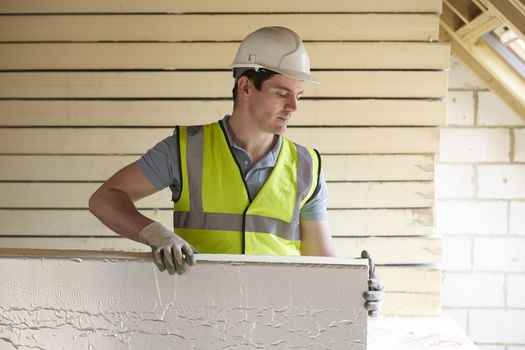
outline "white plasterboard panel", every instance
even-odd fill
[[[100,260],[21,258],[0,258],[3,319],[6,327],[2,337],[17,342],[22,338],[24,345],[46,349],[69,348],[115,348],[123,341],[137,348],[170,348],[183,349],[191,345],[209,349],[227,346],[267,347],[280,344],[292,344],[298,346],[365,349],[367,316],[363,306],[362,292],[366,289],[367,268],[337,265],[325,265],[238,263],[228,261],[200,262],[183,276],[172,276],[158,272],[151,263],[128,260],[106,261]],[[89,337],[82,336],[89,330]]]

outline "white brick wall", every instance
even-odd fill
[[[505,125],[513,126],[518,125],[524,125],[525,123],[521,117],[512,109],[498,96],[494,93],[490,91],[480,91],[478,94],[478,125],[500,126]]]
[[[469,125],[469,126],[474,124],[474,93],[471,91],[450,91],[448,95],[447,114],[447,124],[450,125]]]
[[[525,235],[525,201],[514,201],[510,203],[510,234]]]
[[[525,199],[525,165],[511,164],[513,165],[482,165],[478,166],[478,194],[479,198],[486,198],[497,199],[501,198],[510,199]]]
[[[440,135],[440,140],[439,161],[444,163],[447,162],[501,162],[508,161],[510,156],[510,130],[502,128],[446,128],[441,130]]]
[[[435,233],[443,235],[443,277],[442,294],[443,314],[454,318],[459,325],[465,329],[481,350],[525,350],[525,121],[511,110],[458,60],[453,56],[449,87],[448,127],[442,128],[439,154],[435,175],[436,198],[435,211]]]
[[[485,309],[474,309],[469,312],[470,319],[469,322],[469,335],[475,342],[488,343],[504,343],[525,344],[525,312],[521,310]]]
[[[447,307],[500,307],[504,306],[504,277],[502,274],[478,273],[447,273],[443,278],[442,306]]]
[[[504,201],[462,201],[440,200],[436,202],[435,215],[435,223],[437,233],[454,235],[461,234],[505,234],[507,231],[507,210],[508,204]]]
[[[449,236],[444,236],[442,240],[443,267],[445,271],[467,271],[471,270],[472,265],[471,260],[472,252],[472,240],[464,238],[452,238]]]
[[[451,55],[451,69],[449,75],[449,89],[463,89],[476,90],[487,89],[486,84],[454,55]]]
[[[475,270],[480,271],[520,272],[525,272],[525,239],[497,238],[477,238],[474,243],[473,255],[474,255],[473,266]]]
[[[508,275],[507,278],[506,288],[507,290],[507,305],[510,307],[525,308],[525,274],[521,274],[519,275]],[[523,331],[525,332],[525,323]]]
[[[521,162],[525,162],[525,129],[521,128],[517,129],[514,129],[514,142],[515,142],[513,150],[514,154],[514,161]]]
[[[475,190],[474,183],[474,167],[470,165],[461,165],[439,164],[435,166],[435,194],[436,198],[473,198]]]

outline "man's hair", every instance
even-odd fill
[[[237,85],[238,79],[242,77],[242,76],[246,76],[254,85],[257,90],[261,90],[262,83],[278,73],[270,70],[260,68],[256,71],[253,69],[246,70],[239,75],[235,80],[235,83],[232,91],[234,106],[236,101],[238,90]],[[237,69],[235,69],[233,73],[234,79],[237,74]]]

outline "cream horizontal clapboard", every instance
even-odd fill
[[[440,294],[426,293],[385,293],[384,301],[381,307],[381,315],[390,316],[394,315],[397,316],[432,316],[439,315],[441,311]]]
[[[328,210],[328,220],[330,224],[330,231],[333,236],[409,236],[431,235],[433,232],[433,215],[432,208],[411,208],[403,209],[391,208],[387,209],[333,210]]]
[[[229,0],[212,2],[208,0],[158,0],[153,2],[146,0],[96,0],[88,2],[81,0],[3,0],[0,5],[0,13],[131,13],[135,12],[144,13],[209,13],[234,12],[238,13],[249,12],[298,12],[298,8],[302,13],[313,12],[319,13],[326,12],[414,12],[418,13],[427,12],[441,13],[442,9],[441,0],[369,0],[365,1],[359,0],[333,0],[329,2],[322,2],[298,0],[267,0],[263,2],[249,2],[242,0]]]
[[[173,134],[173,129],[169,128],[0,128],[0,149],[3,154],[141,154],[161,140]],[[320,153],[343,154],[351,153],[368,154],[380,153],[389,154],[403,153],[408,154],[433,153],[437,152],[439,132],[437,128],[431,127],[404,127],[388,128],[376,127],[354,128],[347,127],[331,128],[301,128],[289,128],[286,135],[295,142],[308,146],[315,147]]]
[[[166,98],[192,98],[197,96],[201,98],[230,98],[233,81],[231,72],[190,72],[186,71],[164,72],[150,72],[0,72],[0,98]],[[309,84],[304,86],[305,96],[312,97],[339,97],[380,98],[442,98],[446,97],[447,73],[443,71],[321,71],[312,73],[322,84]]]
[[[352,182],[328,183],[329,198],[328,203],[328,208],[411,208],[430,207],[433,203],[433,183],[429,180],[419,182]],[[87,183],[83,182],[73,183],[39,182],[0,182],[0,208],[87,208],[88,200],[91,194],[99,187],[101,183]],[[138,201],[137,206],[141,208],[171,208],[171,193],[168,188]]]
[[[433,226],[433,214],[431,208],[399,209],[328,210],[328,217],[332,236],[419,236],[432,234]],[[115,236],[117,235],[101,223],[86,209],[0,209],[0,236]],[[170,208],[151,210],[144,209],[140,210],[144,215],[162,223],[167,227],[173,227],[173,213]]]
[[[336,237],[334,241],[334,246],[337,256],[348,257],[355,257],[360,256],[362,250],[366,249],[374,257],[374,261],[378,264],[426,264],[439,263],[441,258],[441,239],[434,237],[374,237],[366,238],[344,237]],[[38,249],[71,249],[94,250],[117,250],[140,251],[152,251],[149,246],[131,240],[118,237],[89,237],[49,237],[45,238],[38,238]],[[35,237],[0,237],[0,247],[19,248],[35,248]],[[410,250],[410,254],[405,253]]]
[[[42,43],[37,45],[24,43],[12,44],[0,44],[0,69],[56,69],[60,70],[75,69],[194,69],[218,69],[223,70],[230,65],[238,47],[238,43],[222,42],[204,43]],[[448,45],[416,42],[309,42],[305,44],[314,70],[325,69],[419,69],[448,69],[450,60]]]
[[[216,121],[232,111],[232,101],[225,100],[176,100],[172,101],[160,100],[151,101],[139,100],[88,100],[0,100],[0,125],[5,126],[121,126],[125,125],[142,126],[162,126],[196,124],[203,124]],[[446,104],[445,100],[409,99],[308,99],[300,100],[298,111],[293,116],[289,124],[293,126],[431,126],[446,125]]]
[[[385,14],[373,13],[371,14],[220,14],[206,15],[200,14],[168,15],[164,14],[118,15],[76,15],[72,16],[52,15],[19,15],[15,16],[5,15],[0,22],[0,41],[9,42],[46,41],[155,41],[240,41],[249,33],[261,27],[271,25],[282,25],[292,28],[299,33],[304,41],[338,41],[342,40],[361,41],[437,41],[439,33],[439,14]]]
[[[140,157],[135,155],[121,156],[102,155],[92,156],[43,155],[39,156],[19,155],[0,155],[0,181],[104,181],[122,167],[136,161]],[[329,155],[323,154],[321,158],[322,169],[328,181],[381,181],[433,180],[434,172],[433,155]],[[392,167],[391,171],[384,170]]]

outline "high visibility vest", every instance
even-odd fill
[[[182,186],[179,198],[174,198],[174,231],[201,253],[269,255],[299,255],[301,239],[299,225],[299,210],[314,193],[318,184],[320,161],[317,151],[296,144],[284,138],[275,166],[255,198],[251,198],[239,165],[227,140],[224,124],[220,121],[209,125],[179,127],[177,132],[180,154],[181,182]]]

